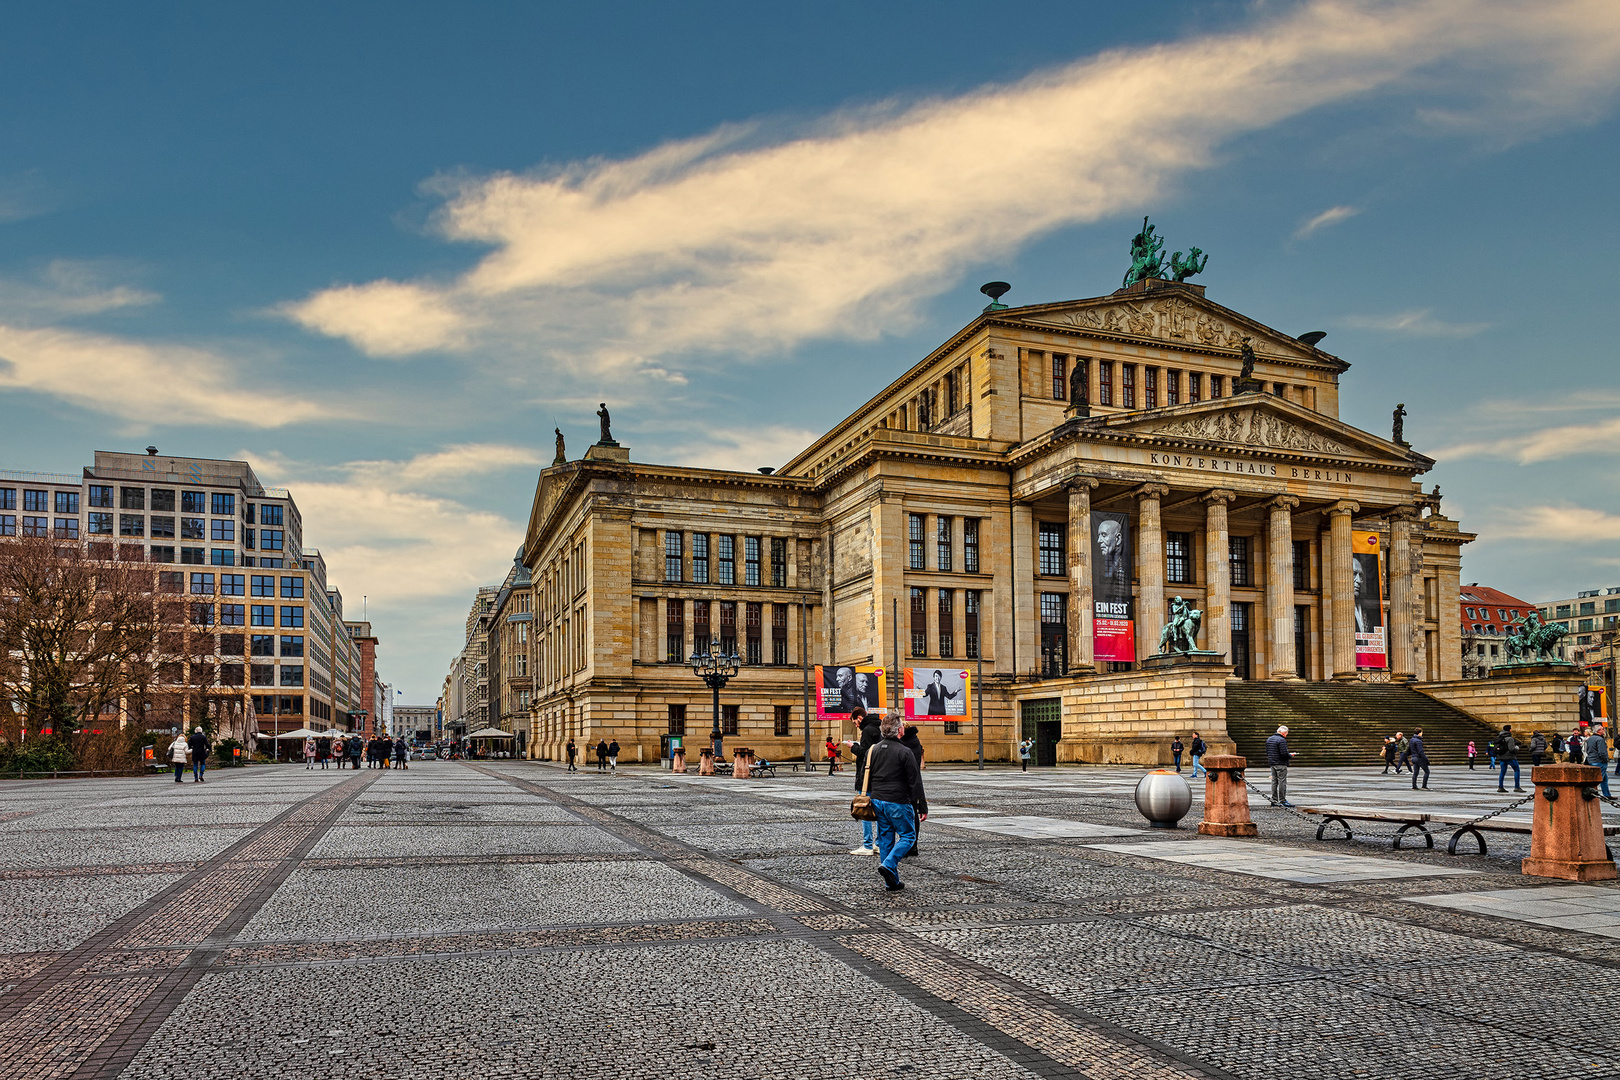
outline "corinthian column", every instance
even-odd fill
[[[1330,527],[1330,567],[1331,579],[1329,588],[1333,634],[1332,676],[1337,680],[1351,680],[1357,677],[1353,583],[1353,558],[1352,533],[1353,515],[1361,508],[1355,501],[1340,501],[1329,509]]]
[[[1293,611],[1294,607],[1291,510],[1299,505],[1298,498],[1284,495],[1271,500],[1267,505],[1269,513],[1267,578],[1267,614],[1271,630],[1269,656],[1272,679],[1297,679],[1295,664]]]
[[[1157,647],[1158,635],[1165,622],[1164,582],[1165,566],[1160,515],[1160,498],[1170,490],[1165,484],[1144,484],[1138,491],[1137,572],[1139,584],[1136,629],[1137,654],[1139,660],[1153,654]]]
[[[1093,625],[1094,614],[1091,557],[1090,492],[1098,483],[1096,479],[1080,478],[1070,482],[1068,513],[1068,665],[1070,673],[1090,672],[1095,669]]]
[[[1405,506],[1391,512],[1391,534],[1389,558],[1389,666],[1391,679],[1409,681],[1415,678],[1415,665],[1413,645],[1412,590],[1413,567],[1411,556],[1412,525],[1418,513],[1415,507]]]
[[[1206,593],[1204,622],[1206,646],[1210,651],[1222,653],[1231,661],[1230,583],[1230,549],[1228,531],[1227,504],[1236,498],[1235,492],[1224,489],[1215,489],[1200,496],[1206,507],[1205,566]]]

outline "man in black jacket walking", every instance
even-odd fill
[[[899,862],[914,843],[917,820],[927,817],[927,805],[918,763],[914,754],[897,740],[903,723],[899,717],[887,716],[879,723],[882,740],[867,750],[865,766],[869,781],[867,790],[877,814],[878,869],[887,889],[894,891],[904,888],[898,873]]]
[[[1421,769],[1423,776],[1422,789],[1428,789],[1430,774],[1430,763],[1425,751],[1422,728],[1417,728],[1410,740],[1407,753],[1410,761],[1412,774],[1412,787],[1415,791],[1418,787],[1418,774]]]
[[[1495,741],[1497,758],[1500,764],[1499,779],[1499,792],[1505,793],[1505,777],[1510,764],[1515,775],[1515,792],[1522,793],[1520,769],[1518,758],[1519,744],[1512,734],[1510,725],[1504,725]]]
[[[194,782],[200,783],[205,782],[204,777],[206,766],[206,760],[211,748],[210,743],[202,727],[197,727],[187,742],[192,755],[192,763],[194,774]]]

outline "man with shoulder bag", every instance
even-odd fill
[[[856,820],[870,820],[876,822],[879,873],[889,891],[904,889],[898,873],[899,862],[915,842],[917,821],[927,817],[927,804],[917,760],[912,751],[898,741],[903,721],[890,715],[880,722],[881,740],[866,751],[863,790],[852,800],[851,813]]]

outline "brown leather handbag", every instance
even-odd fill
[[[867,821],[876,821],[878,817],[872,800],[867,793],[870,785],[873,760],[878,746],[874,745],[867,753],[865,763],[865,772],[861,791],[853,797],[850,812],[853,819]]]

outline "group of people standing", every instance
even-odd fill
[[[862,844],[850,853],[856,855],[878,856],[878,873],[889,891],[904,889],[899,873],[899,860],[918,855],[917,840],[919,824],[927,819],[928,807],[920,774],[925,753],[915,725],[907,725],[897,716],[874,717],[858,706],[851,711],[851,720],[859,726],[859,738],[843,741],[855,760],[855,789],[868,794],[878,818],[874,821],[862,820]]]
[[[616,774],[617,759],[621,750],[620,745],[615,738],[611,742],[600,738],[595,747],[587,747],[593,751],[597,761],[597,771]],[[568,772],[578,772],[576,761],[579,755],[579,748],[574,739],[570,737],[565,748]]]
[[[1385,764],[1384,773],[1388,774],[1392,768],[1397,776],[1406,768],[1410,767],[1413,790],[1419,789],[1418,779],[1420,771],[1423,779],[1421,787],[1426,790],[1429,785],[1431,764],[1426,752],[1423,736],[1423,729],[1418,727],[1409,738],[1401,730],[1384,739],[1382,754]],[[1470,742],[1468,749],[1471,768],[1473,762],[1474,744]]]
[[[327,769],[335,759],[340,770],[347,761],[357,771],[360,767],[360,760],[364,757],[367,768],[383,768],[408,769],[410,748],[403,738],[393,739],[380,735],[367,740],[356,733],[344,738],[306,738],[303,747],[306,769]]]

